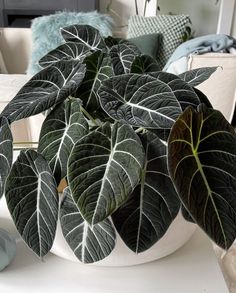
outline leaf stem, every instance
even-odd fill
[[[95,126],[100,126],[92,116],[81,106],[81,110],[86,117],[93,122]]]
[[[137,129],[136,128],[135,133],[139,133],[143,131],[144,129],[145,128],[141,127]]]

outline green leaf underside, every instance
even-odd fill
[[[12,168],[6,183],[6,197],[7,205],[17,229],[28,246],[41,258],[47,254],[51,248],[54,240],[58,215],[58,198],[55,180],[45,159],[39,154],[32,150],[21,151],[21,152]]]
[[[141,74],[143,73],[154,72],[159,71],[159,66],[156,60],[151,57],[152,56],[146,55],[142,55],[140,56],[136,56],[132,64],[130,72],[133,73]]]
[[[140,180],[140,174],[144,161],[144,155],[142,146],[138,137],[130,126],[122,123],[116,122],[109,131],[109,123],[105,128],[101,128],[91,133],[80,140],[74,147],[68,163],[68,181],[72,194],[73,198],[85,220],[91,224],[95,224],[104,220],[126,201],[128,197]]]
[[[219,67],[202,67],[204,68],[199,68],[188,71],[183,73],[179,75],[180,78],[187,82],[190,86],[195,87],[207,80],[217,69]]]
[[[198,111],[196,111],[189,107],[179,118],[173,127],[169,138],[168,151],[168,156],[169,170],[183,204],[197,224],[222,248],[227,249],[231,246],[236,237],[236,136],[233,128],[226,120],[220,112],[211,109],[207,109],[204,105],[200,105]]]
[[[135,189],[125,204],[116,211],[112,216],[115,227],[123,240],[130,249],[137,253],[143,252],[148,249],[154,244],[163,236],[178,213],[180,208],[180,202],[168,173],[167,166],[166,146],[159,140],[157,136],[151,133],[147,133],[140,137],[146,153],[146,162],[142,172],[142,178],[140,183]]]
[[[100,105],[97,95],[98,88],[100,87],[102,81],[114,75],[114,73],[111,65],[111,61],[110,57],[100,51],[97,51],[85,59],[86,69],[86,73],[83,81],[77,91],[75,95],[83,101],[83,107],[91,113],[99,109]]]
[[[104,40],[100,34],[98,30],[91,26],[87,25],[70,25],[72,26],[65,27],[61,29],[61,32],[62,36],[66,42],[74,42],[83,44],[87,46],[90,50],[95,50],[93,51],[100,50],[106,50],[106,45]]]
[[[35,115],[44,111],[63,101],[69,96],[74,94],[77,88],[82,81],[86,70],[85,65],[80,63],[79,61],[60,61],[41,71],[29,80],[11,101],[10,101],[1,114],[7,118],[10,123],[20,119]]]
[[[110,50],[110,54],[114,71],[115,75],[120,75],[126,73],[130,73],[131,67],[135,57],[141,55],[141,53],[139,49],[133,44],[128,42],[118,43],[120,44],[113,46]]]
[[[9,125],[7,120],[5,117],[1,117],[0,120],[0,198],[2,197],[3,193],[4,193],[6,180],[11,168],[13,156],[13,139]]]
[[[56,180],[58,184],[61,179],[65,177],[67,173],[67,162],[72,149],[75,143],[85,135],[88,134],[89,130],[88,124],[86,120],[80,110],[81,104],[80,100],[74,99],[67,99],[62,103],[56,106],[49,114],[46,118],[42,126],[39,141],[38,150],[46,159],[50,166]]]
[[[90,226],[83,218],[78,208],[72,199],[70,191],[68,187],[64,191],[64,196],[61,204],[60,213],[60,218],[62,230],[64,236],[67,242],[77,258],[84,263],[91,263],[99,261],[103,259],[109,255],[115,247],[116,239],[116,234],[114,229],[109,219],[107,219],[100,223]]]
[[[116,120],[123,120],[133,126],[140,127],[151,128],[170,129],[181,112],[182,112],[180,104],[177,99],[174,91],[170,87],[169,85],[162,81],[147,74],[143,75],[135,74],[126,74],[122,76],[116,76],[103,81],[98,93],[101,105],[105,112],[112,118]]]
[[[90,50],[87,46],[80,43],[67,42],[67,43],[61,45],[55,49],[51,51],[46,55],[42,58],[40,59],[39,64],[42,67],[46,67],[55,63],[62,60],[77,60],[81,62],[83,61],[85,57],[91,54]]]

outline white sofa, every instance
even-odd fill
[[[25,75],[31,53],[32,47],[31,30],[27,28],[0,28],[0,51],[2,54],[8,74],[0,74],[0,110],[12,99],[20,88],[27,82],[30,76]],[[216,73],[199,87],[209,98],[215,108],[221,111],[230,122],[233,116],[236,94],[236,55],[230,54],[218,54],[192,55],[188,62],[188,69],[191,69],[206,66],[220,66]],[[43,115],[38,115],[25,120],[19,121],[13,127],[14,137],[15,141],[37,141],[41,124],[43,120]],[[177,74],[181,73],[176,63],[172,69]]]

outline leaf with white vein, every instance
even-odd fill
[[[0,115],[6,117],[10,123],[23,118],[38,114],[52,107],[66,99],[69,96],[74,94],[84,77],[86,69],[85,65],[73,60],[71,61],[60,61],[47,68],[44,69],[38,73],[28,81],[8,104]]]
[[[236,237],[236,135],[233,127],[231,126],[220,112],[201,105],[197,111],[190,107],[186,109],[176,122],[171,131],[168,143],[168,161],[169,171],[180,198],[190,215],[193,219],[208,235],[218,245],[224,249],[229,249]]]
[[[128,42],[122,42],[117,45],[113,46],[110,50],[110,54],[114,71],[115,74],[118,75],[126,73],[130,73],[132,64],[135,59],[136,56],[140,56],[141,54],[140,50],[133,44]]]
[[[82,83],[81,84],[76,93],[76,96],[82,100],[84,108],[91,113],[99,109],[100,105],[97,95],[98,88],[100,87],[102,81],[114,75],[114,73],[111,64],[111,60],[109,56],[105,54],[100,51],[98,51],[85,58],[84,62],[86,65],[86,73]]]
[[[90,226],[83,218],[78,208],[72,199],[69,187],[68,187],[63,192],[64,196],[61,204],[60,211],[60,220],[63,234],[67,242],[74,253],[79,260],[84,263],[93,263],[101,260],[108,256],[111,253],[115,246],[116,240],[116,234],[111,222],[107,219],[100,223]]]
[[[203,68],[199,68],[188,71],[183,73],[178,76],[185,81],[191,86],[195,87],[207,80],[217,69],[219,67],[201,67]]]
[[[112,118],[116,120],[123,120],[133,126],[138,127],[165,129],[170,129],[182,111],[181,106],[177,99],[180,93],[178,86],[175,92],[174,86],[171,88],[167,81],[167,82],[161,80],[148,74],[126,74],[124,75],[112,77],[102,82],[102,84],[98,91],[98,95],[100,100],[101,105],[105,112]],[[185,83],[179,79],[178,79],[181,83]]]
[[[178,213],[180,208],[180,201],[168,172],[167,164],[166,145],[161,142],[155,134],[148,133],[140,136],[143,145],[146,153],[146,159],[144,167],[142,171],[142,177],[141,181],[124,205],[117,210],[112,216],[113,221],[118,232],[123,240],[130,249],[137,253],[144,252],[157,242],[163,236]]]
[[[7,119],[4,117],[0,117],[0,198],[1,198],[4,192],[5,188],[5,184],[6,180],[11,168],[13,156],[13,139],[12,135]]]
[[[148,55],[142,55],[140,56],[136,56],[132,64],[130,72],[133,73],[137,73],[139,74],[151,72],[155,72],[160,70],[160,67],[155,59]]]
[[[51,51],[46,55],[39,60],[39,65],[44,68],[57,62],[63,60],[78,60],[81,62],[83,61],[85,57],[91,54],[90,50],[87,46],[80,43],[67,42],[67,43],[61,45],[55,49]]]
[[[107,125],[89,134],[76,143],[69,158],[68,167],[68,182],[71,190],[72,196],[80,211],[84,219],[93,225],[104,220],[125,202],[140,180],[141,171],[144,161],[144,151],[138,136],[129,125],[117,122],[112,126],[110,126],[111,130],[108,132]]]
[[[45,120],[42,126],[39,140],[38,151],[45,157],[49,164],[56,180],[58,184],[61,179],[65,177],[67,173],[67,162],[71,151],[75,143],[85,135],[88,133],[89,129],[87,121],[84,117],[80,110],[81,104],[80,100],[74,99],[68,99],[55,107],[49,114]]]
[[[61,32],[62,36],[66,42],[73,42],[80,43],[86,45],[89,49],[94,51],[101,50],[105,50],[108,48],[107,47],[104,40],[97,29],[91,26],[87,25],[71,25],[61,29]]]
[[[21,152],[13,166],[6,182],[6,197],[7,205],[17,229],[28,246],[41,258],[47,254],[51,248],[54,240],[56,229],[58,214],[58,197],[55,180],[48,164],[42,155],[32,150],[21,151]]]

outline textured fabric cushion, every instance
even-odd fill
[[[8,73],[6,68],[5,64],[1,51],[0,52],[0,74],[7,74]]]
[[[130,38],[129,41],[136,45],[140,50],[142,53],[150,56],[156,59],[158,55],[160,45],[162,41],[162,34],[154,33],[156,34],[152,34],[142,35],[134,38]]]
[[[160,15],[153,17],[147,17],[139,16],[135,15],[130,18],[128,26],[128,38],[132,38],[137,37],[141,35],[148,34],[159,33],[163,34],[163,41],[160,46],[159,54],[157,59],[158,63],[160,63],[163,68],[167,61],[174,51],[183,41],[183,37],[186,31],[186,27],[190,26],[190,20],[188,16],[184,15]]]
[[[98,13],[96,11],[92,12],[85,13],[67,12],[61,12],[54,14],[46,16],[39,17],[34,19],[31,26],[32,32],[32,37],[33,45],[31,58],[30,63],[28,67],[27,74],[34,74],[40,70],[40,65],[39,67],[38,62],[43,56],[63,43],[64,41],[60,33],[60,28],[70,25],[77,24],[85,24],[90,25],[98,29],[104,37],[110,36],[112,33],[112,20],[109,16]]]

